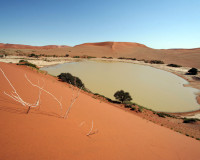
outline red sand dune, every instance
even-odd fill
[[[116,58],[123,57],[135,58],[139,60],[143,59],[148,60],[160,60],[164,61],[164,63],[168,64],[172,63],[181,65],[183,66],[200,68],[200,48],[190,49],[156,49],[150,48],[142,44],[126,42],[102,42],[98,43],[87,43],[70,48],[65,49],[70,52],[68,53],[71,55],[76,55],[80,56],[85,54],[87,55],[99,57],[105,56],[108,57],[112,57]]]
[[[148,47],[142,44],[130,42],[99,42],[97,43],[86,43],[78,45],[75,46],[110,46],[112,48],[116,46],[123,47],[129,46],[140,47]]]
[[[200,48],[188,49],[156,49],[150,48],[142,44],[137,43],[125,42],[101,42],[97,43],[86,43],[74,46],[75,47],[63,46],[42,46],[44,47],[22,45],[2,44],[0,44],[0,48],[4,48],[21,49],[24,54],[30,54],[30,51],[26,51],[22,49],[29,49],[27,48],[35,49],[35,54],[58,55],[64,55],[69,54],[71,57],[76,56],[82,56],[84,55],[96,57],[105,57],[103,56],[117,58],[122,57],[135,58],[139,60],[143,59],[148,60],[160,60],[164,61],[164,63],[168,64],[172,63],[180,65],[187,67],[193,67],[200,68]],[[17,54],[17,52],[13,52],[10,54]]]
[[[40,46],[32,46],[28,45],[16,44],[8,44],[0,43],[0,49],[6,49],[10,48],[17,49],[50,49],[59,48],[63,48],[70,47],[65,45],[57,46],[59,45],[54,45]]]
[[[155,124],[108,104],[93,98],[83,93],[81,93],[78,99],[72,108],[67,119],[60,118],[59,116],[61,113],[58,103],[50,96],[42,91],[40,109],[31,109],[29,114],[25,114],[26,108],[14,101],[3,93],[5,90],[8,94],[13,90],[0,72],[0,144],[1,145],[0,156],[0,160],[46,160],[44,159],[53,160],[105,160],[148,160],[199,160],[200,154],[200,142],[191,138]],[[18,66],[11,64],[0,63],[0,67],[2,68],[21,96],[21,97],[29,102],[37,101],[38,89],[31,86],[24,77],[25,72],[30,80],[37,84],[39,79],[40,87],[45,83],[44,88],[52,93],[59,99],[62,97],[63,108],[62,115],[69,106],[72,95],[72,91],[64,82],[59,82],[53,77],[39,73],[25,66]],[[94,124],[93,130],[95,134],[88,136],[85,135],[90,131],[92,120]]]

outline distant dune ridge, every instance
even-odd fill
[[[148,60],[161,60],[165,62],[166,64],[173,63],[178,64],[183,66],[200,68],[200,48],[188,49],[154,49],[146,46],[142,44],[130,42],[101,42],[97,43],[86,43],[74,46],[75,47],[65,46],[58,46],[54,45],[42,46],[31,46],[25,45],[5,44],[1,43],[0,45],[0,49],[22,49],[20,50],[27,49],[34,49],[36,54],[57,55],[64,55],[68,54],[71,56],[81,56],[86,55],[96,57],[110,57],[117,58],[122,57],[135,58],[139,60],[143,59]]]
[[[59,45],[61,46],[57,45],[53,45],[39,46],[24,45],[20,44],[10,44],[0,43],[0,48],[5,49],[11,48],[16,49],[48,49],[61,48],[70,47],[65,45]]]
[[[78,45],[75,46],[108,46],[112,48],[113,49],[115,49],[115,47],[131,47],[129,46],[136,47],[148,47],[142,44],[130,42],[100,42],[98,43],[85,43]]]

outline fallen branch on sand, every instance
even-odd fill
[[[91,133],[93,129],[93,119],[92,121],[92,125],[90,130],[87,135],[87,136],[91,135]]]
[[[75,98],[75,93],[74,95],[75,89],[74,90],[75,86],[73,86],[70,82],[70,85],[72,89],[72,96],[71,103],[69,107],[65,113],[64,118],[67,118],[68,115],[72,106],[75,102],[79,96],[80,92],[82,88],[82,87],[78,89],[77,87],[77,94]]]
[[[50,95],[59,103],[60,107],[61,111],[62,109],[62,104],[54,95],[43,88],[44,86],[43,84],[43,87],[41,87],[39,86],[39,82],[38,80],[38,85],[32,83],[29,79],[25,73],[25,77],[26,79],[33,87],[37,87],[39,89],[39,93],[37,101],[33,104],[27,103],[29,102],[24,101],[18,93],[17,91],[8,78],[2,69],[0,67],[0,70],[5,78],[8,82],[10,86],[11,86],[13,90],[12,93],[9,94],[4,91],[4,94],[8,96],[14,100],[22,104],[23,106],[28,107],[27,111],[26,113],[28,114],[31,108],[34,107],[38,107],[40,103],[41,92],[43,91]]]
[[[38,88],[50,95],[59,103],[61,109],[62,111],[62,104],[53,94],[42,88],[37,85],[33,84],[28,78],[26,74],[25,73],[25,77],[29,83],[33,86]],[[61,98],[62,98],[62,97],[61,96]]]
[[[7,77],[3,70],[0,68],[1,71],[3,75],[8,82],[12,88],[13,90],[11,94],[9,94],[4,91],[4,94],[8,96],[14,100],[22,104],[23,106],[28,107],[27,112],[26,111],[27,115],[32,107],[36,107],[39,106],[42,88],[40,90],[39,88],[39,93],[37,101],[33,104],[31,104],[27,102],[24,101],[17,92],[15,88]]]

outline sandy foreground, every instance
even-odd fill
[[[104,160],[108,159],[119,160],[123,159],[127,160],[131,159],[150,160],[174,160],[178,159],[187,160],[198,160],[200,156],[199,147],[200,149],[200,142],[196,140],[155,124],[111,105],[100,101],[81,92],[76,102],[71,109],[67,119],[60,118],[69,107],[72,95],[72,90],[67,84],[58,81],[53,77],[39,73],[25,66],[17,66],[13,64],[0,63],[0,66],[23,99],[33,104],[37,99],[39,89],[34,87],[25,79],[24,74],[26,73],[30,80],[34,83],[42,86],[57,97],[63,103],[63,109],[61,110],[59,104],[48,94],[42,91],[40,104],[38,108],[31,109],[29,114],[25,114],[27,109],[4,94],[4,92],[11,93],[12,89],[0,72],[0,145],[2,146],[0,152],[0,159],[5,160],[13,159],[20,160],[26,159],[33,160],[42,160],[46,159],[51,160],[64,160],[68,159],[73,160],[88,160],[92,159],[99,160]],[[92,135],[87,136],[92,127]]]

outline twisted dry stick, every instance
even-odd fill
[[[90,130],[87,135],[88,136],[92,134],[93,126],[93,119],[92,121],[92,125]]]
[[[59,103],[61,109],[62,111],[62,104],[53,94],[42,88],[37,85],[33,84],[28,78],[26,74],[25,73],[25,77],[29,83],[33,86],[38,88],[50,95]]]
[[[41,94],[41,88],[39,91],[39,95],[37,100],[36,103],[32,104],[29,103],[24,101],[17,92],[15,88],[7,77],[3,70],[2,69],[1,67],[0,70],[5,78],[8,82],[10,86],[11,86],[13,90],[11,94],[9,94],[4,91],[4,94],[8,96],[14,100],[20,103],[24,106],[28,107],[28,109],[26,113],[28,114],[30,110],[31,107],[37,107],[39,105]]]
[[[70,84],[72,88],[72,92],[73,90],[72,95],[71,103],[65,114],[64,118],[67,118],[68,115],[72,106],[75,102],[79,96],[80,92],[82,88],[82,87],[77,90],[77,94],[75,98],[74,97],[74,88],[76,87],[72,86],[71,82]]]

